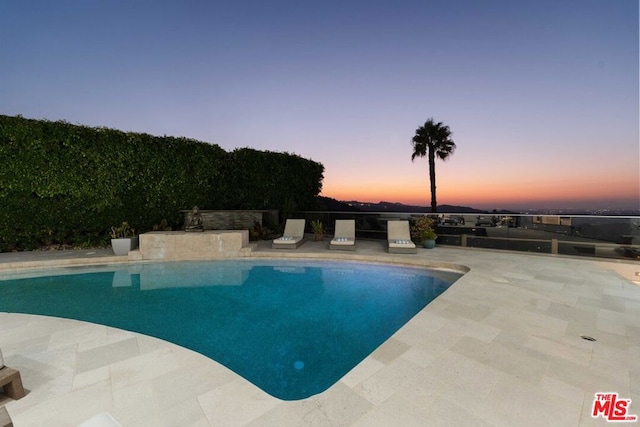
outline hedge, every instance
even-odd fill
[[[190,139],[128,132],[105,128],[93,128],[60,121],[55,122],[0,115],[0,251],[35,249],[43,245],[58,244],[91,246],[106,242],[110,227],[127,221],[140,232],[148,231],[163,220],[176,228],[182,221],[180,211],[197,205],[203,209],[253,209],[304,210],[317,208],[315,198],[321,190],[324,168],[321,164],[292,154],[244,149],[227,152],[219,146]]]

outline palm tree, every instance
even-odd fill
[[[413,151],[411,158],[412,162],[417,157],[428,157],[429,167],[429,173],[431,188],[431,213],[437,213],[436,190],[435,161],[436,156],[445,161],[454,151],[456,147],[454,142],[451,138],[451,133],[449,127],[442,124],[442,122],[434,123],[433,118],[429,118],[424,125],[418,128],[412,139]]]

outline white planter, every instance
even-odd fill
[[[111,239],[112,249],[115,255],[128,255],[129,251],[138,248],[138,237],[134,237],[132,238],[127,238]]]

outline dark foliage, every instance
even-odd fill
[[[179,228],[182,221],[180,211],[197,205],[203,209],[312,209],[316,207],[315,198],[321,189],[324,167],[320,164],[294,155],[244,149],[228,153],[219,146],[185,138],[167,137],[74,125],[61,121],[34,120],[0,115],[0,251],[33,249],[45,245],[93,246],[107,242],[110,227],[126,221],[139,232],[148,231],[164,221],[168,227]]]

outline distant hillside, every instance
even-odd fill
[[[319,196],[318,201],[329,211],[350,211],[373,212],[386,212],[421,213],[427,213],[431,211],[430,207],[410,205],[398,203],[382,201],[377,203],[373,203],[356,201],[341,201],[331,198]],[[468,207],[447,205],[438,205],[438,213],[483,213],[484,211]]]
[[[438,205],[438,214],[455,213],[505,215],[514,214],[537,215],[601,215],[640,216],[640,210],[606,209],[591,210],[567,209],[546,209],[514,210],[505,209],[493,210],[482,210],[469,207],[449,205]],[[339,201],[335,199],[318,195],[319,209],[323,210],[332,211],[373,212],[431,213],[430,206],[425,206],[407,205],[400,203],[381,201],[376,203],[355,201]]]
[[[346,201],[345,203],[352,206],[356,206],[363,211],[369,211],[382,212],[386,211],[393,212],[420,213],[426,213],[431,212],[431,208],[424,206],[407,205],[400,203],[382,201],[377,203],[367,203],[355,201]],[[438,205],[438,213],[482,213],[483,211],[468,207],[447,205]]]
[[[351,206],[344,202],[342,202],[332,198],[321,196],[317,196],[318,204],[323,207],[324,210],[331,211],[353,211],[351,212],[361,211],[357,207]]]

